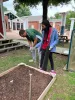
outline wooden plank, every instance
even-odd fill
[[[1,49],[0,48],[0,52],[7,51],[11,51],[9,50],[15,49],[20,47],[24,47],[24,44],[20,44],[20,45],[9,47]]]
[[[4,46],[17,43],[21,43],[19,42],[12,42],[10,43],[0,44],[0,46]]]

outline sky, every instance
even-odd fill
[[[70,10],[73,10],[72,6],[73,5],[74,6],[75,5],[73,0],[72,0],[70,4],[62,6],[54,7],[48,7],[48,17],[54,16],[55,13],[66,12]],[[34,8],[30,8],[31,13],[33,16],[42,15],[42,4],[40,3],[41,4],[37,5],[36,9],[34,6]],[[13,2],[13,0],[10,0],[3,3],[3,5],[9,10],[14,11],[12,12],[16,13],[14,9]],[[37,12],[37,13],[36,14],[36,12]],[[72,4],[72,5],[71,5],[71,4]]]

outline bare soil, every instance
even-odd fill
[[[30,74],[32,74],[31,79],[31,100],[37,100],[46,87],[52,79],[52,77],[50,75],[42,73],[38,71],[33,69],[34,68],[30,68],[26,66],[25,66],[22,65],[18,67],[8,73],[1,76],[0,77],[0,100],[29,100],[29,94],[30,78]]]

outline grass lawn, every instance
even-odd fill
[[[67,62],[67,58],[68,57],[64,56],[58,54],[54,54],[53,56],[54,60],[55,68],[57,75],[57,79],[56,81],[51,88],[44,99],[45,100],[75,100],[75,73],[71,72],[64,71],[63,68],[65,66]],[[31,63],[30,64],[29,59],[31,59],[31,55],[29,51],[24,49],[21,50],[13,51],[9,53],[1,54],[0,55],[0,73],[12,67],[13,67],[22,62],[32,66],[35,67],[39,68],[38,67],[38,61],[36,65],[36,63]],[[48,71],[50,71],[50,64],[48,64]]]
[[[69,48],[70,44],[71,43],[65,43],[61,42],[59,43],[58,43],[57,47]]]

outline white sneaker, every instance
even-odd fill
[[[28,61],[30,62],[34,62],[34,60],[32,59],[30,60]]]
[[[53,75],[51,76],[56,77],[56,72],[53,70],[51,70],[50,75]]]
[[[51,72],[50,73],[50,74],[52,77],[56,77],[56,74]]]

